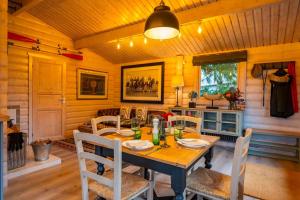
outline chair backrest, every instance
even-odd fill
[[[169,116],[168,119],[169,124],[173,122],[180,121],[188,122],[192,122],[192,123],[196,124],[196,128],[189,127],[185,127],[185,129],[184,130],[188,132],[194,132],[201,133],[201,128],[202,118],[198,117],[187,116],[181,115],[176,115],[174,116]]]
[[[250,140],[252,135],[252,130],[251,128],[247,128],[244,137],[239,137],[236,142],[234,154],[232,171],[231,176],[231,191],[230,195],[231,195],[230,199],[232,200],[243,199],[244,181],[246,166],[247,157],[248,153]]]
[[[120,130],[120,117],[119,115],[117,116],[101,116],[96,118],[92,118],[91,121],[93,133],[94,134],[100,135],[104,133],[111,132],[117,132],[115,131]],[[106,127],[98,130],[98,124],[102,122],[114,122],[116,123],[116,127]]]
[[[79,162],[80,171],[82,188],[82,199],[85,200],[89,199],[88,190],[88,178],[93,180],[106,186],[113,189],[114,194],[114,199],[121,199],[121,179],[122,161],[121,144],[121,140],[112,140],[96,135],[88,133],[84,133],[77,131],[79,130],[74,130],[73,133],[76,146],[77,154]],[[104,157],[87,152],[84,151],[82,142],[84,141],[92,143],[96,145],[105,146],[114,150],[114,159],[113,161]],[[87,169],[86,160],[91,160],[96,162],[101,163],[113,169],[113,180],[90,171]]]

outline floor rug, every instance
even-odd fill
[[[261,199],[272,200],[300,200],[300,169],[299,164],[292,163],[292,164],[288,163],[284,166],[268,166],[259,164],[247,163],[247,166],[245,180],[245,194],[257,197]]]

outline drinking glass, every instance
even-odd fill
[[[182,126],[176,126],[175,130],[174,131],[174,138],[177,142],[178,139],[182,139],[182,134],[184,127]]]
[[[140,129],[140,124],[138,119],[136,118],[132,118],[131,121],[131,128],[133,132],[134,130],[134,132]]]
[[[134,139],[141,139],[141,134],[142,136],[141,131],[142,130],[136,130],[134,135]]]

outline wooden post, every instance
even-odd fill
[[[8,20],[7,19],[8,15],[7,12],[8,4],[7,0],[0,0],[0,114],[7,114],[7,103],[8,73],[8,69],[7,64],[8,66],[7,45],[7,24]],[[3,163],[0,164],[3,165],[4,181],[4,188],[6,187],[7,183],[6,177],[7,171],[7,165],[6,140],[6,123],[4,123],[3,126],[4,137],[3,138],[4,141],[3,150],[1,149],[0,151],[3,152]]]

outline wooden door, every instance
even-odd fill
[[[32,61],[32,137],[33,141],[43,139],[59,139],[63,137],[64,125],[64,106],[65,100],[64,96],[65,80],[65,64],[61,62],[54,61],[53,59],[37,58],[33,58]]]

